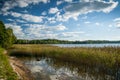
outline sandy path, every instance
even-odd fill
[[[13,68],[13,69],[17,74],[18,75],[20,80],[34,80],[34,79],[30,71],[21,61],[14,57],[10,57],[10,63]]]

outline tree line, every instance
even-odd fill
[[[12,44],[16,42],[17,39],[16,38],[14,34],[13,35],[13,30],[10,28],[6,28],[3,22],[1,20],[0,23],[0,47],[6,48],[10,48],[8,47],[12,46]]]
[[[101,40],[93,40],[79,41],[72,41],[64,40],[50,39],[35,40],[29,40],[21,39],[17,39],[13,33],[13,30],[10,28],[6,28],[3,22],[1,20],[0,23],[0,47],[6,48],[10,48],[8,47],[12,46],[13,43],[18,44],[94,44],[98,43],[96,44],[105,43],[120,43],[120,41],[115,41]]]
[[[93,40],[79,41],[72,41],[64,40],[50,39],[36,40],[29,40],[19,39],[14,43],[17,44],[95,44],[108,43],[120,43],[120,41],[114,41],[100,40]]]

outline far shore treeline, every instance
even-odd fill
[[[120,43],[120,41],[115,41],[101,40],[93,40],[79,41],[72,41],[64,40],[50,39],[34,40],[29,40],[19,39],[14,43],[17,44],[96,44],[109,43]]]
[[[21,39],[17,39],[15,35],[13,34],[13,30],[10,28],[6,28],[3,22],[1,20],[0,22],[0,47],[7,48],[11,47],[13,43],[14,44],[94,44],[109,43],[120,43],[120,39],[119,41],[115,41],[103,40],[93,40],[79,41],[65,40],[51,39],[45,39],[31,40]]]
[[[0,47],[4,48],[8,48],[12,46],[13,42],[14,44],[16,40],[15,34],[14,36],[13,31],[11,28],[6,28],[3,22],[1,20],[0,23]]]

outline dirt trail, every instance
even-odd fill
[[[13,68],[13,69],[17,74],[19,76],[19,80],[34,80],[34,78],[31,73],[30,71],[21,61],[14,57],[10,57],[10,63]]]

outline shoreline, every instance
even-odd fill
[[[18,59],[14,57],[9,57],[9,60],[10,64],[12,67],[14,71],[18,76],[19,80],[34,80],[34,78],[31,72],[23,63],[21,63],[23,62]]]

